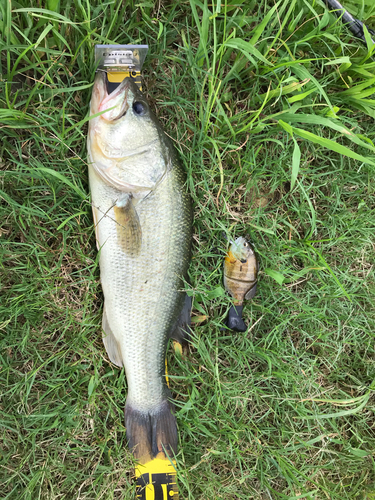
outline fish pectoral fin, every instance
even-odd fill
[[[109,358],[112,363],[119,367],[123,367],[122,355],[120,346],[113,333],[109,325],[107,317],[105,308],[104,307],[102,323],[102,327],[104,331],[103,340],[104,345]]]
[[[139,255],[142,241],[142,232],[138,214],[134,205],[132,194],[126,194],[114,204],[114,211],[117,233],[117,241],[121,249],[127,254],[133,256]]]
[[[95,231],[96,243],[97,248],[98,252],[100,248],[99,239],[99,230],[98,226],[99,220],[99,215],[98,208],[93,205],[92,206],[93,218]]]
[[[192,302],[192,298],[185,294],[184,303],[179,317],[171,330],[171,338],[181,345],[186,345],[190,337],[191,316]]]

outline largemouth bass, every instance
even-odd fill
[[[177,429],[165,377],[165,357],[168,340],[181,326],[180,316],[186,318],[189,304],[183,289],[189,263],[192,226],[191,202],[186,190],[186,177],[179,163],[173,145],[162,129],[143,95],[131,79],[127,78],[112,92],[108,94],[105,72],[98,72],[95,79],[90,108],[91,116],[101,112],[100,116],[92,118],[89,123],[88,143],[89,177],[97,245],[100,252],[100,275],[104,295],[103,330],[103,341],[110,360],[118,366],[125,367],[128,389],[125,411],[125,422],[129,444],[139,462],[145,463],[165,453],[170,456],[177,451]]]

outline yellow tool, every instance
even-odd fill
[[[135,475],[137,484],[136,493],[136,500],[178,500],[179,498],[178,490],[176,480],[176,474],[175,461],[167,459],[162,451],[154,459],[143,465],[142,464],[138,464],[135,469]]]
[[[140,90],[142,90],[141,75],[141,71],[148,49],[148,45],[95,45],[95,62],[99,71],[106,71],[110,89],[114,90],[126,77],[132,77]]]

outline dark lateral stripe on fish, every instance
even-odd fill
[[[158,453],[163,452],[171,456],[177,453],[178,439],[176,420],[173,411],[173,404],[165,399],[156,409],[149,413],[140,412],[126,403],[125,412],[125,422],[128,442],[130,448],[134,450],[134,455],[142,464],[158,455]]]

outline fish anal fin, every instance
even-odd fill
[[[119,367],[123,366],[122,356],[121,352],[121,348],[112,331],[109,325],[105,309],[104,309],[103,313],[102,326],[104,333],[103,337],[102,337],[105,348],[109,358],[112,363]]]
[[[133,202],[133,196],[128,194],[127,197],[122,200],[118,200],[114,207],[114,211],[117,233],[117,241],[121,249],[128,255],[136,256],[140,253],[142,238],[142,234],[141,227],[138,215]]]
[[[180,314],[171,331],[171,338],[177,342],[178,344],[185,345],[187,344],[190,337],[191,316],[192,302],[192,298],[185,294],[185,297],[182,309]]]

